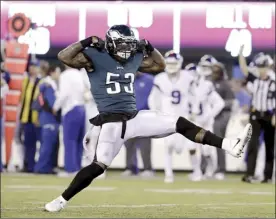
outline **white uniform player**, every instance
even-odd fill
[[[202,75],[197,75],[191,83],[188,89],[188,99],[189,119],[197,125],[205,128],[206,130],[213,131],[213,127],[214,119],[221,111],[224,107],[225,104],[223,99],[221,97],[216,91],[211,81],[206,80]],[[190,148],[191,161],[193,169],[193,174],[190,175],[190,179],[194,181],[198,181],[202,179],[202,172],[200,167],[200,163],[196,153],[197,144],[188,140],[187,139],[187,143],[189,150]],[[207,168],[206,175],[212,175],[215,169],[214,162],[213,158],[216,151],[211,149],[209,150],[208,146],[202,146],[201,154],[211,159],[207,159]],[[194,71],[195,67],[192,63],[185,68],[189,71]]]
[[[212,83],[206,79],[211,76],[212,72],[212,66],[218,62],[213,56],[209,55],[204,55],[200,60],[198,64],[197,71],[198,76],[197,77],[197,82],[198,88],[193,88],[199,93],[198,95],[202,98],[206,100],[205,106],[202,110],[202,115],[197,117],[194,122],[201,124],[207,129],[211,131],[213,130],[214,119],[224,107],[224,101],[217,92],[213,92],[207,99],[206,95],[209,91],[207,90],[215,90]],[[215,169],[215,150],[208,150],[205,145],[202,149],[202,155],[205,159],[207,163],[205,174],[206,177],[212,177]],[[195,173],[191,176],[200,179],[200,174]],[[209,121],[203,122],[204,118],[209,118]],[[203,83],[206,86],[202,86]]]
[[[150,109],[161,111],[161,112],[184,117],[188,116],[187,105],[187,88],[189,87],[189,83],[193,80],[194,76],[192,74],[188,74],[181,70],[183,59],[181,55],[173,52],[174,51],[170,51],[165,54],[166,68],[166,72],[161,73],[157,75],[154,79],[154,86],[149,97],[149,103]],[[179,134],[174,134],[165,138],[164,137],[165,145],[165,182],[169,183],[173,182],[172,158],[173,150],[177,153],[181,153],[184,145],[185,138]]]

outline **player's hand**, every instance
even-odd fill
[[[276,127],[275,126],[276,122],[275,113],[272,117],[272,121],[271,119],[272,126]]]
[[[244,50],[244,45],[241,45],[239,52],[240,55],[242,55]]]
[[[96,48],[97,50],[102,51],[104,49],[105,45],[105,41],[104,41],[100,38],[96,36],[92,36],[92,47]]]
[[[54,114],[56,116],[57,115],[57,111],[54,109],[52,109],[53,116]]]
[[[148,40],[143,39],[139,41],[138,44],[138,51],[141,52],[147,52],[145,53],[149,54],[154,51],[154,47],[152,46]]]

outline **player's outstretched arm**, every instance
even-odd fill
[[[147,54],[148,56],[144,58],[144,59],[139,69],[139,71],[143,72],[152,73],[159,73],[164,71],[165,67],[165,61],[162,55],[157,49],[153,48],[151,44],[146,40],[141,40],[140,43],[140,45]]]
[[[242,72],[247,78],[248,75],[248,68],[246,60],[244,56],[243,55],[244,46],[242,45],[239,52],[239,65]]]

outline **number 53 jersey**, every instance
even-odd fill
[[[189,85],[194,77],[186,71],[182,71],[176,76],[172,76],[167,73],[161,73],[157,75],[154,79],[154,84],[148,101],[150,109],[161,111],[165,113],[171,114],[179,116],[187,116],[189,111],[188,106],[188,101],[187,97]]]
[[[94,71],[88,73],[89,80],[91,84],[91,91],[98,108],[99,113],[105,113],[103,112],[114,113],[118,113],[127,112],[131,113],[136,111],[136,105],[135,94],[133,86],[135,75],[142,62],[144,57],[142,53],[137,53],[132,57],[127,60],[126,63],[122,64],[118,62],[113,58],[109,54],[106,50],[102,51],[101,52],[94,48],[86,48],[83,52],[88,59],[93,63],[93,67]]]

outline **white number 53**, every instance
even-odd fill
[[[127,85],[123,86],[118,82],[114,80],[117,80],[115,79],[120,77],[120,75],[118,74],[108,72],[107,74],[106,81],[106,85],[110,85],[111,86],[107,88],[107,93],[110,94],[117,94],[121,92],[122,90],[122,86],[124,90],[127,93],[134,93],[133,85],[135,76],[134,77],[134,73],[126,73],[124,76],[125,79],[130,79],[130,83]]]

